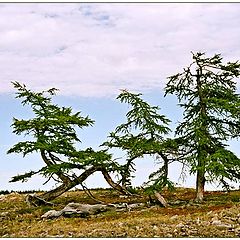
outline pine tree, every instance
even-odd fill
[[[149,180],[146,184],[146,190],[149,192],[160,191],[166,186],[173,187],[173,183],[168,178],[168,168],[170,163],[174,161],[173,155],[174,153],[173,149],[176,149],[174,141],[166,137],[171,131],[169,127],[170,120],[165,116],[158,113],[160,109],[158,106],[152,106],[141,98],[141,94],[130,93],[124,89],[117,98],[120,102],[129,104],[131,108],[126,114],[127,122],[116,127],[115,131],[110,133],[109,140],[102,145],[111,148],[117,148],[126,152],[126,163],[122,167],[121,174],[122,178],[120,182],[124,187],[131,187],[131,179],[135,170],[135,160],[141,158],[148,156],[153,157],[159,161],[162,166],[155,172],[149,176]]]
[[[34,152],[39,153],[46,166],[36,171],[30,171],[24,174],[18,175],[12,178],[11,182],[21,181],[25,181],[36,174],[40,174],[49,179],[53,179],[61,184],[58,187],[48,192],[44,193],[41,197],[46,200],[51,200],[72,188],[80,184],[96,171],[100,171],[110,185],[120,191],[123,191],[121,187],[113,182],[109,174],[118,170],[118,164],[112,161],[112,156],[105,151],[95,151],[91,148],[80,150],[76,149],[76,144],[81,142],[76,132],[76,128],[82,128],[92,126],[94,121],[88,117],[83,117],[80,112],[73,113],[72,107],[61,107],[52,103],[52,96],[56,94],[57,89],[53,88],[42,92],[34,92],[17,82],[12,83],[17,90],[16,98],[22,99],[22,105],[30,105],[34,114],[34,118],[26,120],[14,118],[12,126],[15,134],[20,135],[25,134],[30,140],[17,143],[7,153],[22,153],[23,157]]]
[[[239,77],[240,71],[240,64],[237,62],[223,64],[221,55],[217,54],[212,57],[206,57],[204,53],[192,53],[193,61],[183,72],[170,77],[165,89],[166,94],[176,94],[180,104],[179,105],[184,109],[183,120],[176,129],[176,134],[181,138],[181,148],[185,155],[185,160],[191,167],[191,173],[197,173],[196,184],[196,200],[201,201],[203,200],[205,181],[216,181],[224,185],[224,187],[229,188],[229,181],[239,181],[240,177],[240,160],[235,154],[228,149],[227,141],[231,139],[239,136],[240,128],[240,101],[239,94],[236,93],[236,83],[235,78]]]

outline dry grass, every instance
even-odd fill
[[[162,195],[172,204],[167,208],[163,208],[159,206],[148,207],[128,212],[107,212],[86,218],[65,218],[61,217],[57,219],[47,220],[41,219],[41,215],[51,209],[59,210],[65,206],[68,202],[88,203],[92,204],[96,203],[82,191],[74,191],[66,193],[54,201],[55,207],[29,207],[25,201],[26,194],[11,193],[0,197],[0,236],[3,237],[99,237],[240,237],[240,191],[233,191],[229,193],[219,192],[207,192],[205,201],[201,204],[197,204],[191,201],[194,197],[194,190],[183,188],[171,193],[166,191]],[[110,203],[128,202],[129,203],[149,201],[146,195],[141,197],[135,196],[126,198],[118,195],[114,190],[93,190],[94,196],[103,201]],[[218,225],[213,223],[220,220],[222,224]]]

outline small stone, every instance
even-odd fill
[[[196,229],[191,229],[189,232],[189,233],[194,234],[195,234],[199,231]]]
[[[1,217],[5,217],[5,216],[9,215],[9,212],[1,212],[0,215]]]
[[[124,198],[124,199],[128,198],[128,196],[122,195],[120,195],[119,198]]]
[[[176,220],[178,217],[178,215],[173,215],[175,216],[170,217],[170,220]]]
[[[207,214],[207,215],[211,215],[213,212],[214,211],[209,211]]]
[[[127,235],[126,231],[125,233],[119,234],[115,236],[118,238],[120,238],[128,236]]]
[[[227,229],[232,228],[232,225],[228,224],[227,224],[220,224],[215,226],[219,229],[224,229],[229,228]]]
[[[178,228],[183,228],[184,226],[184,224],[182,223],[180,223],[175,226]]]
[[[219,220],[213,220],[212,223],[212,225],[214,225],[219,229],[221,229],[232,228],[232,225],[231,224],[227,224],[223,223]]]
[[[10,236],[7,234],[4,235],[0,237],[2,238],[6,238]]]
[[[121,222],[118,224],[120,227],[124,226],[124,224],[125,223]]]
[[[154,229],[155,231],[159,229],[155,224],[153,227],[153,231]]]
[[[221,225],[223,223],[219,220],[213,220],[212,223],[212,225]]]
[[[62,211],[51,210],[47,212],[40,217],[42,218],[52,218],[59,217],[62,213]]]

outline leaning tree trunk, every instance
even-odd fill
[[[123,187],[120,185],[114,182],[109,174],[106,169],[102,169],[101,171],[105,179],[111,187],[112,187],[116,190],[123,194],[129,194],[129,193],[125,187]]]
[[[75,178],[75,179],[71,181],[65,182],[58,187],[39,196],[40,197],[47,201],[53,200],[54,199],[62,194],[67,191],[71,189],[79,184],[80,184],[84,181],[92,174],[97,171],[99,171],[99,167],[96,167],[94,166],[84,171],[80,176]]]
[[[39,204],[39,205],[47,203],[49,204],[48,200],[49,201],[50,201],[56,198],[71,189],[78,185],[83,183],[87,178],[95,172],[97,171],[101,171],[105,179],[111,187],[124,194],[127,194],[127,190],[123,188],[118,184],[114,182],[109,174],[106,169],[102,166],[93,166],[83,172],[80,176],[73,178],[73,179],[68,176],[64,175],[64,173],[60,171],[61,172],[56,173],[59,178],[62,182],[62,184],[56,188],[47,192],[44,193],[38,196],[33,195],[33,196],[26,198],[28,199],[28,203],[34,205]],[[55,164],[54,163],[51,159],[47,158],[45,151],[41,151],[41,155],[44,161],[47,165],[47,166],[51,166]]]
[[[28,198],[28,201],[31,205],[31,200],[34,204],[32,205],[36,205],[36,203],[42,204],[41,203],[45,204],[48,201],[50,201],[56,198],[71,189],[78,185],[83,183],[87,178],[95,172],[97,171],[101,171],[105,179],[111,187],[112,187],[118,191],[123,194],[128,194],[127,190],[123,188],[118,184],[114,182],[109,174],[106,169],[101,166],[92,166],[92,167],[86,170],[79,176],[72,180],[66,181],[66,178],[65,180],[60,186],[54,189],[42,194],[38,196],[33,196],[30,198]]]

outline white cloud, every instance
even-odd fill
[[[239,17],[240,4],[216,4],[179,3],[149,4],[145,3],[119,4],[90,4],[76,3],[68,4],[60,3],[56,4],[44,3],[10,4],[0,4],[0,60],[1,92],[13,91],[10,81],[15,80],[26,83],[30,88],[41,89],[55,86],[61,90],[60,94],[87,96],[108,96],[117,93],[120,88],[126,88],[132,90],[144,91],[163,87],[166,77],[177,72],[191,62],[190,51],[205,51],[210,54],[222,53],[228,62],[237,59],[240,55],[239,42],[240,36]]]

